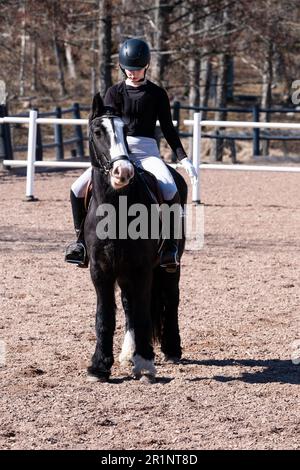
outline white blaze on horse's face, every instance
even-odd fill
[[[110,153],[111,159],[117,158],[126,155],[129,159],[127,148],[124,139],[124,124],[121,118],[115,117],[113,119],[113,124],[111,118],[105,117],[101,120],[106,129],[110,139]],[[120,189],[128,185],[130,181],[134,174],[134,169],[132,163],[128,160],[117,160],[113,165],[111,172],[111,184],[114,189]]]

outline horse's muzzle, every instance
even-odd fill
[[[116,190],[121,189],[128,185],[130,181],[134,175],[134,169],[132,163],[128,160],[119,160],[115,162],[114,161],[113,167],[111,173],[111,183],[112,187]]]

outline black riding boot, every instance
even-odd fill
[[[167,272],[175,272],[179,263],[178,247],[179,241],[178,237],[180,233],[181,215],[180,197],[177,192],[173,199],[169,201],[164,202],[170,207],[174,204],[178,204],[178,210],[176,210],[174,215],[171,210],[170,213],[170,223],[169,230],[167,230],[168,236],[164,241],[160,256],[160,266],[166,269]],[[163,218],[163,224],[164,222],[164,216]]]
[[[77,237],[77,241],[70,244],[66,249],[65,257],[65,261],[71,263],[76,264],[81,267],[87,267],[88,265],[87,255],[85,243],[84,238],[84,224],[86,213],[84,202],[84,198],[79,198],[75,196],[72,190],[70,192],[70,198],[72,210],[75,232]]]

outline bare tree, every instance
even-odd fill
[[[164,81],[164,75],[166,67],[168,63],[168,53],[166,45],[166,39],[168,38],[169,28],[168,24],[169,22],[169,16],[172,10],[172,1],[168,0],[155,0],[154,21],[154,50],[155,52],[154,59],[152,62],[152,77],[155,82],[162,86]]]
[[[200,79],[200,56],[197,50],[197,47],[195,43],[195,33],[199,25],[197,18],[197,13],[194,9],[190,14],[190,25],[189,30],[191,41],[190,45],[191,49],[190,56],[188,62],[189,91],[189,106],[194,107],[198,107],[200,103],[200,91],[199,87]],[[192,155],[193,138],[189,138],[189,155]],[[190,119],[193,119],[194,110],[190,110]]]
[[[20,58],[20,62],[19,83],[19,92],[20,96],[24,96],[25,90],[25,73],[26,51],[26,0],[22,0],[21,7],[21,39]]]
[[[92,35],[91,41],[92,39],[91,46],[91,93],[93,97],[96,94],[97,90],[97,52],[96,48],[97,40],[97,32],[96,23],[93,23],[92,30],[91,36]]]
[[[211,11],[211,7],[208,3],[208,5],[204,6],[203,11],[205,15],[203,27],[203,31],[202,40],[203,44],[201,49],[200,72],[199,82],[200,92],[200,107],[207,107],[208,105],[210,86],[212,73],[211,58],[211,49],[208,38],[210,31],[215,19]],[[202,111],[202,116],[204,120],[206,117],[206,112]]]
[[[38,67],[38,53],[37,42],[35,38],[34,37],[31,41],[31,88],[30,86],[31,91],[36,92],[38,87],[37,83]]]
[[[112,84],[112,77],[111,73],[112,65],[112,57],[111,59],[112,51],[112,5],[111,0],[98,0],[98,15],[99,20],[98,25],[98,38],[99,60],[99,90],[101,95],[104,96],[107,90]]]
[[[265,2],[258,0],[171,0],[88,0],[84,2],[72,2],[71,8],[68,2],[61,0],[6,0],[1,2],[0,17],[0,78],[7,83],[8,101],[15,100],[31,88],[37,97],[35,106],[47,96],[55,101],[68,93],[68,97],[86,102],[88,96],[99,89],[103,95],[112,82],[112,66],[121,42],[130,37],[140,37],[148,41],[153,51],[151,67],[153,79],[167,88],[171,98],[193,104],[198,103],[198,90],[200,90],[200,105],[205,106],[212,103],[209,92],[213,90],[211,71],[218,74],[219,85],[215,89],[226,86],[225,76],[229,56],[234,58],[237,72],[234,87],[244,93],[255,93],[261,96],[261,103],[271,103],[270,97],[287,101],[290,95],[290,83],[298,77],[298,61],[300,50],[299,33],[300,5],[298,0],[269,0]],[[243,68],[244,62],[253,72],[250,80]],[[217,102],[224,103],[224,87],[222,96],[218,93]],[[274,45],[271,57],[268,51],[268,44]],[[225,10],[228,17],[225,22],[223,14]],[[196,71],[200,60],[200,72]],[[71,78],[67,84],[66,77]]]
[[[53,0],[52,3],[51,13],[52,33],[52,39],[57,68],[57,76],[60,89],[60,96],[63,96],[67,94],[67,91],[65,83],[64,64],[64,59],[60,42],[58,31],[59,18],[61,18],[61,13],[60,8],[59,10],[60,5],[58,0]]]

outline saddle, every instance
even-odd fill
[[[90,180],[88,184],[85,192],[84,201],[84,206],[87,213],[89,206],[92,196],[92,181]]]
[[[137,172],[138,172],[139,177],[143,180],[145,187],[145,188],[149,195],[152,202],[160,205],[164,203],[164,199],[161,191],[159,187],[158,182],[155,176],[151,173],[145,170],[138,167],[135,167]]]

